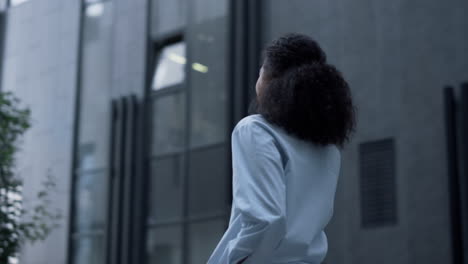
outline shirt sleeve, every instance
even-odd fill
[[[284,173],[281,156],[274,138],[262,127],[254,123],[247,123],[236,126],[232,134],[233,188],[233,202],[239,211],[242,227],[236,238],[229,242],[220,263],[235,264],[244,259],[243,264],[260,263],[272,263],[274,249],[278,246],[286,231],[285,211],[286,213]]]

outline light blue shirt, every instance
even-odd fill
[[[335,145],[320,146],[301,140],[286,133],[284,129],[268,122],[258,113],[239,120],[232,133],[233,199],[229,226],[208,260],[208,264],[236,264],[247,256],[243,264],[304,263],[317,264],[322,262],[328,250],[327,237],[323,230],[332,217],[335,192],[341,163],[341,153]]]

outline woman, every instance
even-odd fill
[[[292,33],[283,36],[273,42],[265,49],[263,63],[256,85],[257,98],[252,102],[249,115],[238,122],[232,133],[233,185],[233,201],[229,226],[208,261],[209,264],[238,264],[307,263],[314,264],[322,262],[327,252],[327,238],[323,230],[332,217],[334,197],[341,163],[340,150],[349,139],[351,134],[355,129],[355,110],[348,85],[338,70],[333,66],[327,63],[325,54],[316,42],[306,35]]]

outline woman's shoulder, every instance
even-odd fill
[[[266,119],[260,114],[253,114],[244,117],[240,120],[239,120],[234,128],[234,130],[236,130],[242,127],[263,127],[263,128],[268,130],[268,127],[270,127],[270,125]]]
[[[285,166],[288,159],[285,149],[284,143],[281,139],[281,137],[277,128],[266,120],[261,114],[253,114],[243,118],[238,122],[233,131],[233,136],[236,132],[236,136],[232,138],[248,138],[252,141],[243,142],[250,144],[257,145],[258,148],[263,150],[263,152],[274,151],[275,148],[279,153],[282,161],[283,167]]]
[[[278,128],[270,123],[260,114],[253,114],[247,116],[243,118],[237,123],[232,132],[232,135],[237,134],[237,136],[243,137],[248,135],[252,138],[255,138],[259,140],[269,140],[273,141],[275,145],[278,144],[274,141],[278,141],[280,136],[278,135],[279,133]]]
[[[254,131],[258,134],[266,134],[270,137],[275,139],[275,141],[279,141],[283,142],[285,141],[290,142],[286,145],[296,146],[294,147],[300,146],[303,148],[308,148],[314,150],[318,150],[329,149],[329,151],[336,152],[339,157],[341,153],[339,147],[335,144],[329,144],[326,146],[320,146],[308,141],[304,141],[303,139],[300,139],[295,136],[290,134],[283,128],[271,123],[267,120],[260,114],[253,114],[245,117],[240,120],[236,125],[232,133],[234,133],[238,130],[242,130],[248,133]]]

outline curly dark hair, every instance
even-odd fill
[[[326,62],[326,55],[315,40],[306,35],[295,33],[289,33],[275,40],[263,50],[263,73],[266,80],[265,91],[252,101],[249,110],[250,114],[257,113],[262,115],[266,120],[283,128],[289,133],[301,139],[320,145],[335,144],[342,149],[345,143],[350,140],[350,134],[355,131],[356,121],[355,113],[357,108],[353,105],[350,88],[339,70]]]

